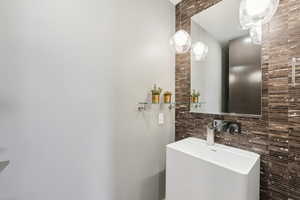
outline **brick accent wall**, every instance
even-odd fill
[[[261,200],[300,200],[300,66],[296,70],[298,84],[295,89],[291,87],[291,61],[293,57],[300,57],[300,0],[281,0],[279,9],[270,23],[263,28],[262,63],[262,119],[240,117],[220,116],[214,115],[189,113],[189,103],[178,104],[176,107],[176,140],[180,140],[187,137],[192,137],[206,138],[206,125],[214,119],[222,119],[240,122],[242,125],[242,134],[233,136],[225,133],[221,133],[217,135],[217,142],[227,145],[259,153],[261,156]],[[195,14],[221,1],[222,0],[184,0],[176,6],[176,25],[177,29],[182,28],[189,32],[191,28],[190,18]],[[191,63],[189,54],[176,55],[176,98],[177,102],[189,102]]]

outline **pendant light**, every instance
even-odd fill
[[[202,42],[199,41],[199,42],[194,43],[192,46],[192,55],[194,59],[194,60],[199,61],[203,61],[206,57],[208,53],[208,46]]]
[[[177,54],[181,54],[186,53],[190,50],[192,44],[190,35],[186,31],[181,28],[181,25],[182,5],[181,6],[182,3],[179,4],[180,8],[180,30],[177,31],[170,40],[170,44],[173,48]]]
[[[243,29],[250,29],[250,36],[254,44],[261,44],[262,40],[262,25],[267,23],[270,22],[272,17],[273,17],[277,10],[279,5],[279,0],[241,0],[240,8],[239,12],[240,16],[240,23]]]
[[[240,9],[240,23],[243,29],[249,29],[254,26],[258,26],[259,23],[263,25],[269,22],[276,12],[277,9],[279,5],[279,0],[241,0]]]

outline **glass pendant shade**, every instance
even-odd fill
[[[262,41],[262,25],[256,25],[258,26],[253,26],[250,30],[250,36],[252,40],[253,43],[256,44],[261,45]]]
[[[194,59],[198,61],[201,61],[205,59],[208,53],[208,46],[201,42],[197,42],[193,44],[192,49],[192,54]]]
[[[241,0],[240,9],[240,22],[243,29],[248,29],[252,27],[257,25],[259,23],[265,24],[269,22],[274,15],[279,5],[279,0]]]
[[[176,53],[181,54],[186,53],[190,50],[192,42],[191,43],[191,39],[190,34],[183,30],[180,30],[176,32],[170,40],[170,44],[176,52]]]

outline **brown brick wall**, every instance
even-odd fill
[[[206,125],[214,119],[222,119],[236,121],[242,123],[242,134],[233,136],[223,133],[217,135],[217,142],[243,149],[259,153],[262,157],[261,166],[261,200],[300,200],[300,66],[296,70],[298,84],[295,89],[291,87],[291,66],[290,62],[293,57],[300,57],[300,0],[281,0],[279,9],[270,23],[264,26],[263,34],[262,57],[262,70],[263,74],[262,91],[262,119],[198,114],[189,113],[189,103],[176,105],[176,141],[191,136],[205,138],[205,134]],[[190,88],[190,71],[191,66],[189,54],[176,55],[176,98],[177,102],[189,102]],[[183,0],[181,10],[177,4],[176,11],[176,25],[177,29],[182,28],[190,33],[190,17],[199,12],[221,1],[222,0]]]

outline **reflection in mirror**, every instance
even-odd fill
[[[191,112],[214,114],[222,114],[226,113],[237,114],[261,115],[261,46],[257,42],[252,40],[249,34],[249,30],[243,30],[240,25],[239,20],[239,10],[240,0],[224,0],[219,3],[193,16],[191,20],[191,35],[193,44],[200,44],[196,52],[192,46],[191,61],[192,66],[191,71],[191,85],[192,93],[200,93],[198,102],[191,102]]]

